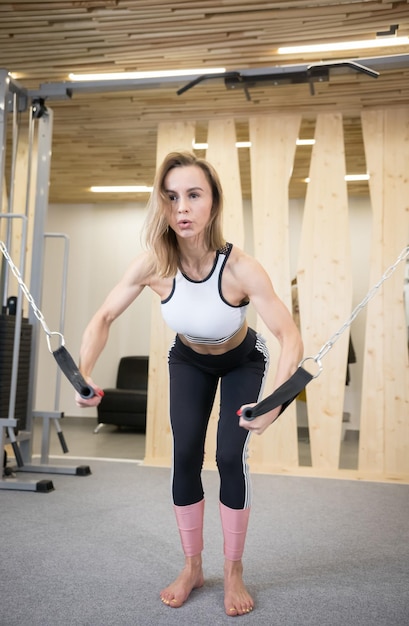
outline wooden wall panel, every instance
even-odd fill
[[[234,119],[220,120],[210,120],[208,127],[208,148],[206,152],[206,157],[218,172],[222,185],[224,196],[223,219],[223,229],[226,239],[243,249],[244,242],[243,197],[240,176],[238,153],[236,145],[236,132]]]
[[[307,191],[300,250],[299,269],[297,275],[298,282],[301,326],[306,356],[315,355],[321,347],[339,328],[351,311],[352,291],[349,243],[348,202],[345,178],[345,164],[342,116],[336,113],[318,115],[310,169],[310,181]],[[307,402],[312,464],[314,468],[338,469],[339,462],[348,343],[348,332],[345,332],[334,348],[326,355],[322,374],[307,387]]]
[[[409,383],[408,342],[403,299],[404,264],[402,263],[383,285],[380,292],[368,305],[363,375],[360,434],[359,469],[365,473],[390,478],[409,478]],[[409,241],[409,110],[399,109],[364,111],[362,115],[363,134],[368,170],[370,174],[370,190],[373,213],[373,221],[370,284],[375,284]]]
[[[146,443],[145,452],[145,464],[165,466],[171,466],[172,442],[169,418],[169,386],[167,357],[169,349],[174,337],[174,332],[167,327],[162,318],[159,299],[154,297],[152,305],[151,330],[149,370]],[[195,134],[195,123],[163,122],[158,125],[157,152],[157,164],[160,164],[169,152],[177,150],[191,150]]]
[[[358,470],[339,470],[339,460],[348,348],[348,331],[344,332],[335,345],[323,358],[323,373],[306,387],[312,463],[312,468],[298,467],[295,407],[290,407],[278,422],[261,437],[252,439],[250,461],[253,471],[337,477],[409,480],[409,373],[406,331],[403,302],[403,263],[368,306]],[[351,314],[352,286],[349,246],[348,199],[345,181],[343,122],[341,113],[318,115],[302,229],[297,278],[298,282],[301,326],[306,356],[314,356]],[[251,118],[249,123],[252,146],[250,151],[255,255],[267,269],[280,296],[291,308],[291,295],[288,256],[288,184],[300,118],[282,115]],[[362,116],[362,121],[373,208],[373,236],[370,285],[375,283],[408,242],[409,228],[409,113],[405,109],[388,111],[367,111]],[[173,337],[161,319],[159,301],[153,303],[148,415],[145,463],[156,465],[170,466],[172,447],[169,423],[167,353]],[[220,175],[226,197],[225,236],[238,245],[243,245],[243,219],[241,189],[233,120],[209,122],[207,158],[214,164]],[[158,130],[158,162],[171,149],[191,149],[195,124],[161,123]],[[214,468],[218,409],[217,404],[210,421],[206,447],[205,468]],[[272,358],[271,379],[278,347],[269,341]],[[263,333],[261,322],[256,328]]]
[[[296,142],[301,122],[301,115],[275,115],[250,118],[249,126],[251,146],[250,154],[251,165],[252,206],[254,241],[254,254],[270,275],[275,289],[291,311],[291,283],[289,253],[289,212],[288,189],[295,156]],[[298,450],[296,408],[294,403],[262,437],[252,437],[250,460],[252,468],[261,471],[298,466]],[[279,345],[262,320],[258,318],[257,329],[266,339],[270,354],[270,366],[263,396],[271,394],[279,353]]]
[[[224,199],[223,218],[223,229],[226,240],[241,248],[243,247],[244,239],[243,210],[242,190],[241,186],[238,155],[236,144],[236,134],[235,123],[233,119],[225,120],[210,120],[208,127],[208,148],[205,156],[218,172],[222,186]],[[220,393],[218,389],[209,423],[206,441],[204,467],[208,469],[215,469],[217,428],[219,413]]]

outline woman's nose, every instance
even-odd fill
[[[178,207],[178,212],[180,213],[184,213],[188,211],[189,209],[188,199],[186,198],[181,197],[179,198]]]

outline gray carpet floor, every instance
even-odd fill
[[[408,626],[409,619],[409,486],[341,480],[253,475],[254,500],[244,560],[246,583],[256,602],[255,610],[246,616],[227,617],[223,607],[223,564],[221,531],[218,513],[218,478],[215,472],[203,472],[206,497],[204,566],[206,582],[203,588],[195,590],[183,608],[172,609],[159,602],[159,591],[175,578],[184,563],[170,501],[170,473],[168,469],[146,467],[130,462],[91,461],[92,475],[84,477],[57,475],[52,477],[56,490],[48,494],[14,491],[0,491],[0,626],[214,626],[232,624],[267,626]],[[44,477],[23,475],[25,479]]]

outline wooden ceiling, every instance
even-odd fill
[[[387,62],[376,79],[348,68],[331,71],[329,81],[315,82],[312,96],[309,84],[256,84],[249,89],[250,101],[242,88],[227,89],[223,80],[207,80],[178,96],[177,90],[187,84],[186,80],[117,92],[75,93],[68,99],[47,98],[46,105],[54,110],[53,150],[50,192],[50,202],[146,201],[147,195],[91,194],[90,185],[152,184],[155,168],[157,123],[163,120],[197,121],[196,141],[206,141],[207,119],[217,117],[235,117],[238,141],[248,139],[248,117],[285,111],[303,113],[300,138],[313,138],[315,115],[321,111],[342,111],[345,119],[346,160],[348,173],[366,173],[359,116],[362,109],[409,105],[409,46],[334,53],[297,55],[278,55],[279,46],[371,39],[396,27],[396,35],[409,36],[409,0],[344,0],[278,0],[271,2],[256,0],[160,0],[91,0],[87,1],[31,0],[1,1],[0,8],[0,62],[27,90],[41,90],[43,84],[67,81],[69,73],[120,72],[224,67],[227,71],[248,70],[354,59],[361,63],[375,57],[392,57],[401,63]],[[298,147],[290,190],[291,197],[302,197],[305,192],[311,148]],[[239,153],[244,196],[250,198],[249,149],[241,149]],[[368,194],[367,183],[350,183],[350,194]]]

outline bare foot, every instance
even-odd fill
[[[254,602],[247,590],[243,582],[242,573],[243,575],[243,567],[241,561],[230,561],[226,559],[225,561],[224,574],[224,582],[225,600],[224,598],[225,611],[227,615],[232,616],[242,615],[251,612],[254,607]]]
[[[185,567],[173,583],[160,592],[160,596],[163,603],[174,608],[179,608],[185,603],[192,590],[203,586],[204,582],[202,567],[201,555],[193,557],[186,557]]]

